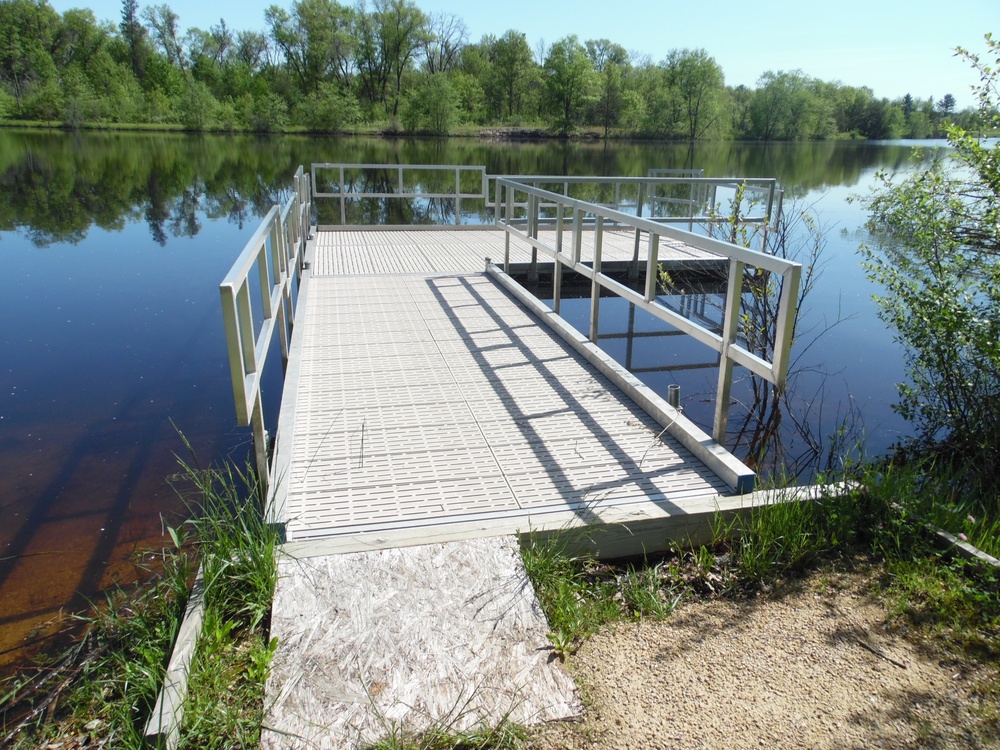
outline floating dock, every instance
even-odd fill
[[[709,239],[685,240],[685,233],[498,177],[496,206],[528,207],[520,224],[505,223],[498,208],[496,226],[473,228],[345,228],[308,231],[309,181],[301,169],[296,175],[296,197],[284,211],[269,216],[222,287],[238,416],[255,427],[258,467],[270,482],[269,518],[285,531],[270,632],[279,640],[267,691],[264,748],[353,748],[386,735],[433,726],[463,728],[505,717],[521,724],[574,717],[581,710],[579,696],[546,639],[548,628],[517,552],[523,538],[585,528],[574,549],[608,557],[659,551],[678,541],[703,542],[717,513],[734,514],[772,498],[754,491],[754,472],[597,347],[597,307],[603,286],[714,347],[721,357],[720,395],[736,362],[781,381],[791,328],[780,330],[773,364],[740,349],[734,328],[745,264],[788,275],[791,300],[799,278],[792,264]],[[725,269],[730,278],[723,332],[707,330],[656,303],[656,278],[660,268]],[[507,272],[549,273],[557,289],[564,266],[594,282],[590,336],[573,329],[552,309],[526,293]],[[260,374],[271,339],[280,339],[287,366],[276,435],[268,441],[261,416]],[[259,265],[264,322],[250,323],[248,276]],[[614,265],[638,277],[646,295],[626,288],[603,272]],[[553,226],[539,226],[539,206],[555,207]]]

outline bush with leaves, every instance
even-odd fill
[[[1000,464],[1000,280],[1000,150],[957,126],[947,127],[952,151],[903,176],[879,174],[880,184],[864,202],[870,214],[868,226],[876,240],[874,247],[861,247],[868,277],[881,288],[876,296],[882,319],[894,328],[907,360],[909,383],[899,384],[899,412],[913,424],[923,444],[944,449],[945,455],[960,462],[977,464],[984,479]],[[957,50],[981,75],[977,88],[980,116],[986,128],[1000,125],[997,105],[1000,100],[1000,44],[987,35],[986,44],[997,61],[992,67],[965,50]]]

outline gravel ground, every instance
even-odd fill
[[[759,597],[749,602],[699,601],[683,604],[667,621],[617,625],[591,638],[569,663],[588,706],[581,722],[549,726],[540,736],[540,748],[669,748],[673,750],[700,748],[1000,748],[996,727],[984,720],[973,690],[982,677],[979,668],[959,664],[911,643],[903,630],[888,627],[884,608],[865,593],[866,579],[860,574],[817,574],[780,597]]]

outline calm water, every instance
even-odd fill
[[[809,299],[804,330],[818,331],[840,321],[800,357],[797,403],[821,434],[849,412],[862,413],[868,449],[880,452],[905,428],[889,409],[903,367],[891,336],[877,319],[856,253],[863,216],[845,198],[868,189],[876,170],[905,166],[910,144],[833,143],[784,145],[710,144],[689,145],[495,144],[476,141],[205,137],[0,131],[0,352],[0,664],[17,662],[55,626],[62,610],[78,609],[110,582],[129,578],[131,554],[161,544],[162,522],[176,523],[181,504],[165,478],[177,471],[175,453],[185,452],[178,429],[190,440],[201,464],[246,455],[247,434],[235,428],[217,286],[261,217],[289,185],[294,166],[316,161],[482,164],[492,173],[644,175],[648,168],[703,168],[707,176],[779,177],[787,191],[786,205],[809,209],[826,230],[825,269]],[[656,387],[681,381],[689,415],[709,419],[715,371],[694,369],[647,375]],[[669,346],[636,353],[637,368],[710,362],[706,352],[672,338]],[[624,358],[625,340],[608,340],[608,349]],[[627,322],[626,310],[605,314]]]

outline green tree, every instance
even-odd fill
[[[691,140],[703,138],[710,128],[718,126],[723,115],[724,89],[724,79],[722,69],[714,59],[703,49],[693,50],[672,50],[663,64],[667,74],[666,83],[675,90],[680,104],[683,127],[682,137]]]
[[[355,49],[354,25],[356,18],[355,11],[332,0],[299,0],[292,2],[291,13],[276,5],[269,6],[264,13],[271,36],[297,81],[301,94],[319,91],[322,83],[333,77],[345,91],[351,84],[352,61]],[[260,55],[260,44],[256,50],[244,48],[244,56]]]
[[[408,132],[438,135],[448,135],[458,120],[458,97],[447,76],[443,75],[423,75],[404,105],[401,119],[404,127]]]
[[[593,66],[584,47],[574,34],[556,42],[550,49],[544,64],[545,80],[550,109],[554,116],[553,129],[560,134],[567,134],[573,131],[580,123],[586,107],[593,97],[595,86],[595,76]]]
[[[179,18],[166,3],[161,5],[147,6],[143,11],[143,15],[146,20],[153,39],[169,62],[183,71],[186,66],[183,46],[179,34],[178,26]]]
[[[417,51],[422,48],[429,34],[428,19],[418,7],[408,0],[374,0],[372,12],[368,12],[363,4],[359,10],[357,47],[355,59],[363,95],[371,104],[382,103],[386,115],[394,118],[398,116],[402,92],[404,74],[410,69]]]
[[[760,78],[752,99],[750,109],[751,137],[761,140],[795,140],[810,137],[812,133],[810,126],[814,111],[814,102],[807,78],[799,71],[767,71]]]
[[[899,411],[913,423],[923,441],[939,446],[983,476],[996,475],[1000,443],[1000,152],[953,124],[947,129],[954,156],[937,158],[901,177],[882,175],[880,187],[865,201],[870,214],[869,226],[879,242],[875,249],[862,247],[868,276],[884,290],[877,297],[883,319],[894,328],[908,365],[909,383],[899,385]],[[979,72],[981,82],[976,89],[984,127],[1000,126],[997,105],[1000,101],[1000,45],[987,35],[987,45],[996,62],[984,64],[977,55],[961,51]]]
[[[624,79],[629,66],[629,57],[627,52],[622,46],[605,39],[589,40],[585,43],[586,49],[597,76],[597,96],[594,107],[593,121],[604,127],[604,138],[607,138],[611,127],[616,125],[621,121],[625,102],[625,90]]]
[[[954,113],[956,104],[954,96],[949,93],[944,95],[938,103],[938,108],[942,115],[947,116]]]
[[[438,13],[429,18],[427,33],[423,36],[423,54],[426,71],[432,74],[452,71],[458,63],[463,49],[468,42],[468,32],[464,23],[456,14]]]
[[[139,6],[137,0],[122,0],[121,20],[119,27],[122,37],[126,43],[133,72],[139,82],[144,82],[145,64],[149,53],[146,29],[139,20]]]
[[[44,89],[48,94],[56,84],[51,78],[56,72],[50,52],[55,32],[59,22],[59,15],[43,0],[4,0],[0,5],[0,80],[8,84],[14,96],[18,113],[23,114],[34,89]],[[36,97],[44,92],[34,91]]]
[[[489,116],[496,120],[506,119],[511,121],[522,116],[525,110],[525,103],[531,84],[537,76],[537,68],[525,34],[509,29],[501,38],[485,37],[481,43],[485,53],[485,69],[483,75],[483,87]]]
[[[361,120],[361,112],[357,101],[353,93],[344,91],[335,82],[325,82],[320,85],[319,91],[311,93],[299,106],[296,116],[297,122],[316,132],[338,133]]]

